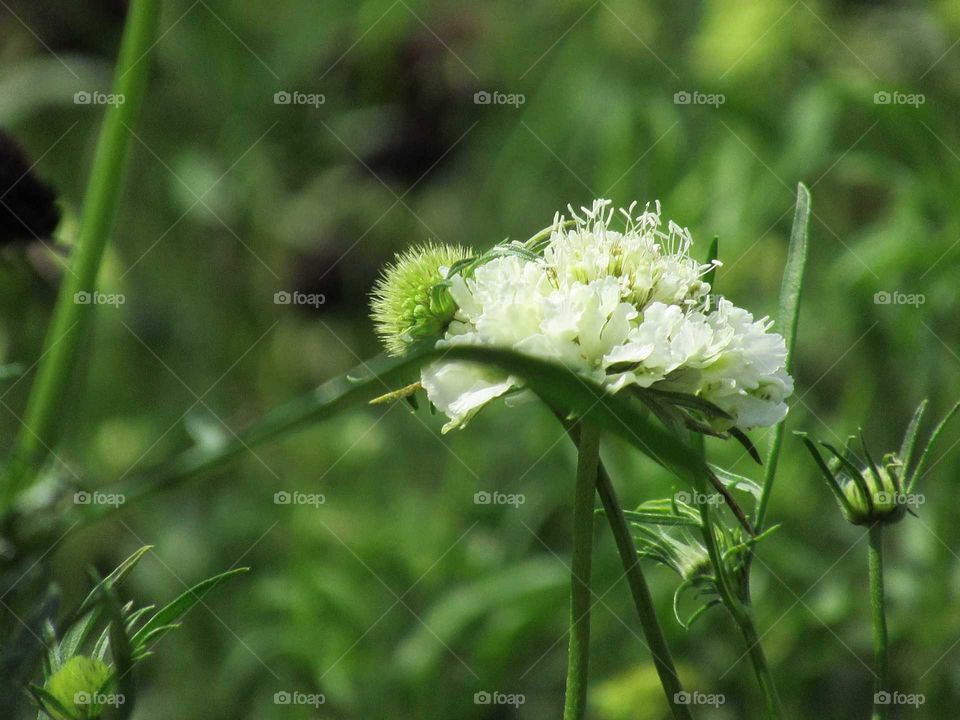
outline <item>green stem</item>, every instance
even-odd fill
[[[159,0],[134,0],[130,6],[114,77],[113,92],[122,102],[108,106],[98,142],[83,207],[81,223],[72,265],[61,286],[53,317],[47,332],[36,378],[31,391],[22,425],[15,441],[8,477],[0,499],[0,509],[8,509],[18,493],[30,484],[32,472],[50,450],[62,422],[64,394],[75,379],[73,371],[94,307],[93,303],[81,304],[75,300],[77,293],[95,293],[98,272],[120,199],[123,172],[131,134],[129,130],[142,104],[147,82],[149,63],[147,56],[156,37],[159,17]]]
[[[764,697],[765,705],[768,717],[774,720],[780,720],[783,716],[782,708],[774,681],[769,669],[763,649],[749,607],[745,612],[735,619],[747,646],[749,656]]]
[[[653,599],[643,574],[633,537],[609,476],[601,462],[598,467],[597,487],[624,569],[644,635],[669,706],[675,720],[693,720],[688,705],[678,703],[677,698],[684,693],[668,646],[655,612]]]
[[[700,510],[704,541],[717,577],[717,588],[723,602],[731,614],[746,643],[748,654],[764,698],[767,717],[771,720],[781,720],[783,716],[782,706],[754,622],[750,603],[748,567],[744,567],[741,579],[742,588],[738,589],[732,586],[733,578],[730,578],[718,548],[713,528],[714,521],[709,503],[700,503]],[[706,491],[706,484],[700,481],[700,492]]]
[[[876,673],[875,693],[889,692],[888,675],[888,639],[885,606],[883,570],[883,525],[876,522],[869,530],[869,548],[868,552],[874,652]],[[887,720],[889,705],[875,703],[872,716],[873,720]]]
[[[589,665],[590,611],[592,603],[590,580],[591,576],[594,505],[594,491],[596,486],[599,461],[599,428],[589,423],[581,423],[573,518],[573,553],[571,567],[571,608],[567,677],[563,720],[582,720],[585,714]]]

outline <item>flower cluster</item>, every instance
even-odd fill
[[[614,211],[607,200],[597,200],[591,208],[556,216],[552,225],[526,244],[510,243],[481,263],[441,271],[448,297],[455,308],[436,344],[441,347],[467,344],[506,348],[559,363],[615,392],[645,387],[693,396],[711,403],[729,416],[726,420],[712,419],[715,430],[773,425],[784,417],[793,382],[784,367],[786,352],[783,337],[770,332],[771,321],[758,319],[725,299],[712,296],[705,277],[713,266],[697,262],[690,255],[691,237],[685,228],[662,220],[659,204],[637,213],[635,204],[621,211],[623,231],[612,229]],[[460,427],[491,400],[504,395],[511,402],[524,394],[522,380],[475,364],[457,361],[438,361],[422,370],[422,383],[431,402],[450,418],[444,430]],[[429,299],[407,301],[420,306]]]

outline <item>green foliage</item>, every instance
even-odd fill
[[[46,632],[49,650],[44,663],[44,685],[30,685],[29,691],[39,709],[54,720],[97,720],[106,707],[111,705],[117,718],[128,718],[136,703],[136,688],[133,671],[135,664],[151,655],[150,648],[169,631],[180,627],[180,619],[210,591],[229,578],[246,572],[248,568],[233,569],[201,581],[155,613],[153,604],[135,610],[133,600],[121,605],[117,588],[152,547],[144,546],[136,551],[104,578],[95,580],[94,587],[66,623],[62,639],[58,640],[53,625],[48,625]],[[88,642],[101,619],[107,620],[93,645]]]

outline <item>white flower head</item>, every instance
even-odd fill
[[[691,258],[692,237],[687,229],[662,218],[659,202],[638,212],[636,203],[616,213],[608,200],[596,200],[591,207],[556,215],[552,225],[525,244],[514,243],[500,248],[483,263],[447,278],[449,296],[457,308],[437,347],[467,344],[505,348],[558,363],[616,392],[664,389],[700,397],[730,415],[730,420],[711,420],[720,431],[735,426],[741,429],[774,424],[784,417],[794,382],[785,369],[786,347],[782,336],[771,332],[768,318],[755,321],[752,315],[723,298],[713,299],[704,276],[713,266]],[[461,427],[486,404],[499,396],[518,397],[523,386],[520,379],[471,363],[439,360],[422,371],[422,382],[430,401],[450,418],[444,430]],[[619,215],[617,229],[612,228],[615,215]]]

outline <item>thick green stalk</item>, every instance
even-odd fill
[[[132,125],[143,102],[150,63],[146,57],[155,41],[159,16],[159,0],[133,0],[130,5],[115,73],[113,92],[120,102],[108,105],[99,138],[84,202],[79,233],[72,264],[62,283],[23,421],[15,442],[7,479],[2,491],[2,509],[8,508],[18,493],[30,484],[32,474],[56,440],[63,413],[63,398],[70,384],[76,380],[73,372],[95,304],[78,302],[78,293],[95,293],[98,272],[119,202]]]
[[[592,603],[590,579],[591,579],[594,499],[599,461],[599,428],[589,423],[580,423],[577,474],[575,487],[573,521],[573,553],[571,567],[571,605],[567,677],[563,720],[583,720],[586,706],[589,665],[590,612]]]
[[[883,524],[876,523],[870,527],[868,556],[869,560],[869,576],[873,631],[873,639],[876,675],[875,694],[889,692],[888,677],[888,640],[886,620],[883,569]],[[889,705],[874,702],[873,720],[887,720]]]
[[[625,570],[626,576],[645,638],[668,703],[675,720],[692,720],[692,715],[688,705],[677,703],[678,697],[684,694],[670,651],[655,612],[652,596],[643,574],[634,540],[610,479],[605,468],[601,462],[598,468],[597,489]]]

